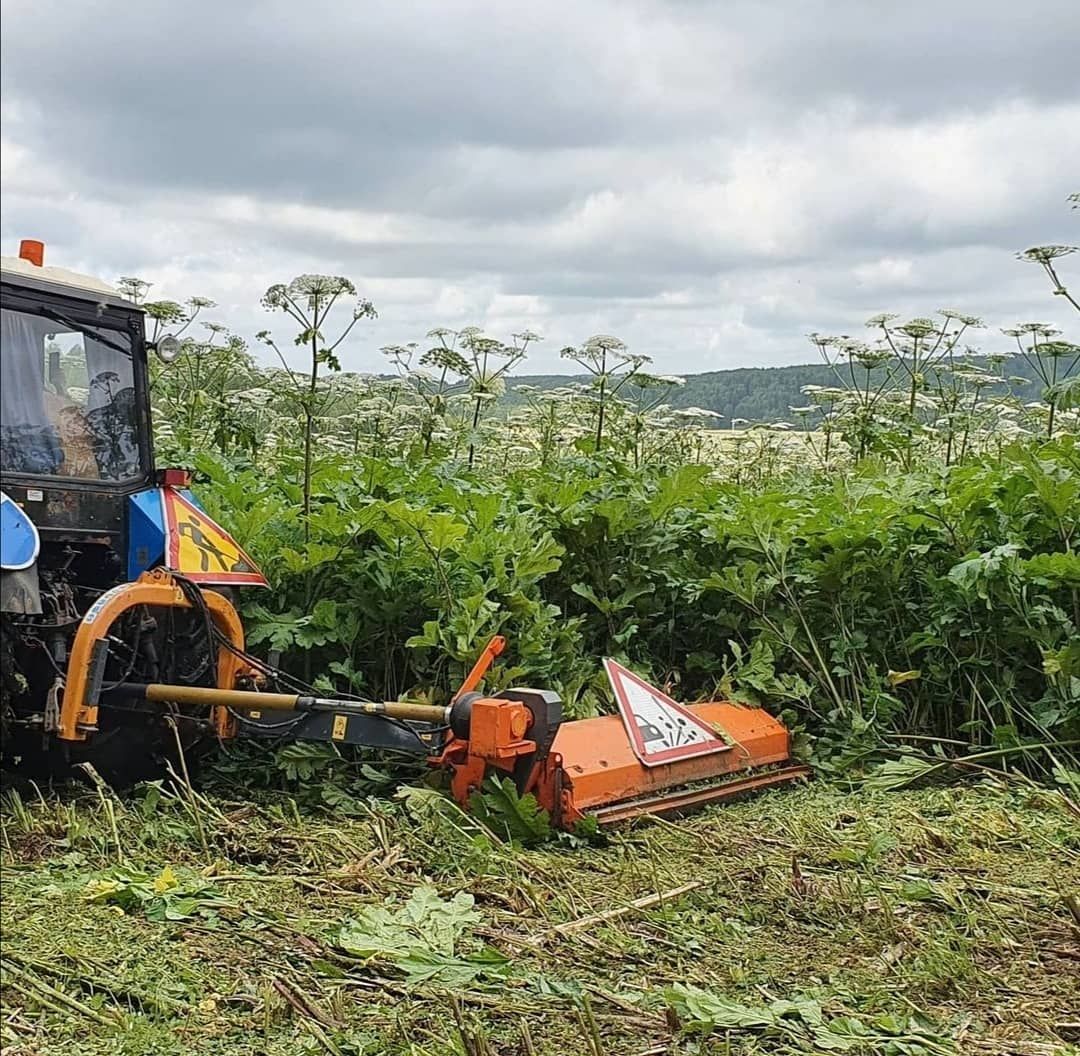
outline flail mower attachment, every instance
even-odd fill
[[[606,826],[647,814],[677,813],[807,776],[810,768],[792,764],[788,729],[761,709],[714,701],[684,707],[613,661],[604,661],[621,713],[564,723],[558,695],[542,689],[515,688],[487,697],[476,689],[505,642],[494,637],[448,706],[399,701],[381,702],[264,691],[265,676],[244,652],[241,626],[225,597],[203,593],[220,646],[216,687],[130,683],[102,687],[101,679],[109,622],[133,604],[191,605],[193,599],[166,573],[157,571],[110,593],[79,628],[71,657],[81,659],[81,677],[69,677],[53,730],[62,740],[79,741],[94,736],[98,708],[117,700],[123,706],[209,708],[209,725],[220,738],[246,737],[328,742],[420,754],[433,766],[449,772],[452,795],[464,809],[489,776],[510,777],[521,794],[532,793],[556,826],[569,829],[589,814]]]
[[[621,714],[563,722],[561,703],[555,693],[534,689],[509,689],[492,698],[461,693],[451,705],[452,739],[432,763],[450,769],[453,797],[464,807],[489,773],[511,776],[520,793],[532,793],[557,826],[569,829],[589,814],[602,825],[616,824],[646,814],[673,814],[810,775],[809,767],[791,764],[789,730],[762,710],[725,702],[710,702],[684,707],[609,659],[605,662]],[[503,640],[496,638],[494,654],[502,651]]]

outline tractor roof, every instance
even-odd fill
[[[55,266],[38,266],[23,258],[4,256],[0,258],[0,270],[4,281],[12,282],[32,288],[61,293],[71,296],[131,309],[137,308],[131,301],[124,299],[114,287],[100,279]]]

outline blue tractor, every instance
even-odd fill
[[[44,265],[41,243],[26,241],[18,258],[2,258],[0,312],[0,619],[2,623],[0,713],[6,764],[54,770],[88,760],[108,779],[133,779],[159,772],[164,753],[196,740],[208,727],[207,709],[153,706],[127,699],[98,708],[120,684],[161,682],[190,687],[236,686],[239,667],[244,640],[230,595],[239,586],[266,583],[236,542],[199,507],[181,470],[155,470],[151,431],[147,343],[142,309],[96,278]],[[163,357],[178,351],[175,337],[158,343]]]

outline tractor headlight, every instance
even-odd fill
[[[173,335],[165,335],[158,340],[155,344],[155,350],[160,359],[165,363],[169,363],[176,359],[182,348],[182,343],[179,338]]]

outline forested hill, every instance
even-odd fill
[[[732,418],[740,418],[752,423],[791,419],[791,407],[805,406],[811,400],[800,390],[807,385],[834,386],[838,384],[836,373],[824,363],[779,367],[744,368],[685,375],[685,384],[672,389],[665,401],[674,407],[700,407],[722,414],[729,423]],[[971,360],[971,364],[990,373],[1025,379],[1029,384],[1015,383],[1011,389],[1024,400],[1038,399],[1043,387],[1030,365],[1019,356],[1014,356],[1002,366],[988,365],[982,357]],[[549,389],[586,380],[581,376],[553,375],[520,375],[508,379],[506,403],[513,405],[521,401],[512,391],[515,385],[531,385],[541,389]],[[1003,385],[987,391],[1005,392],[1008,388]]]

